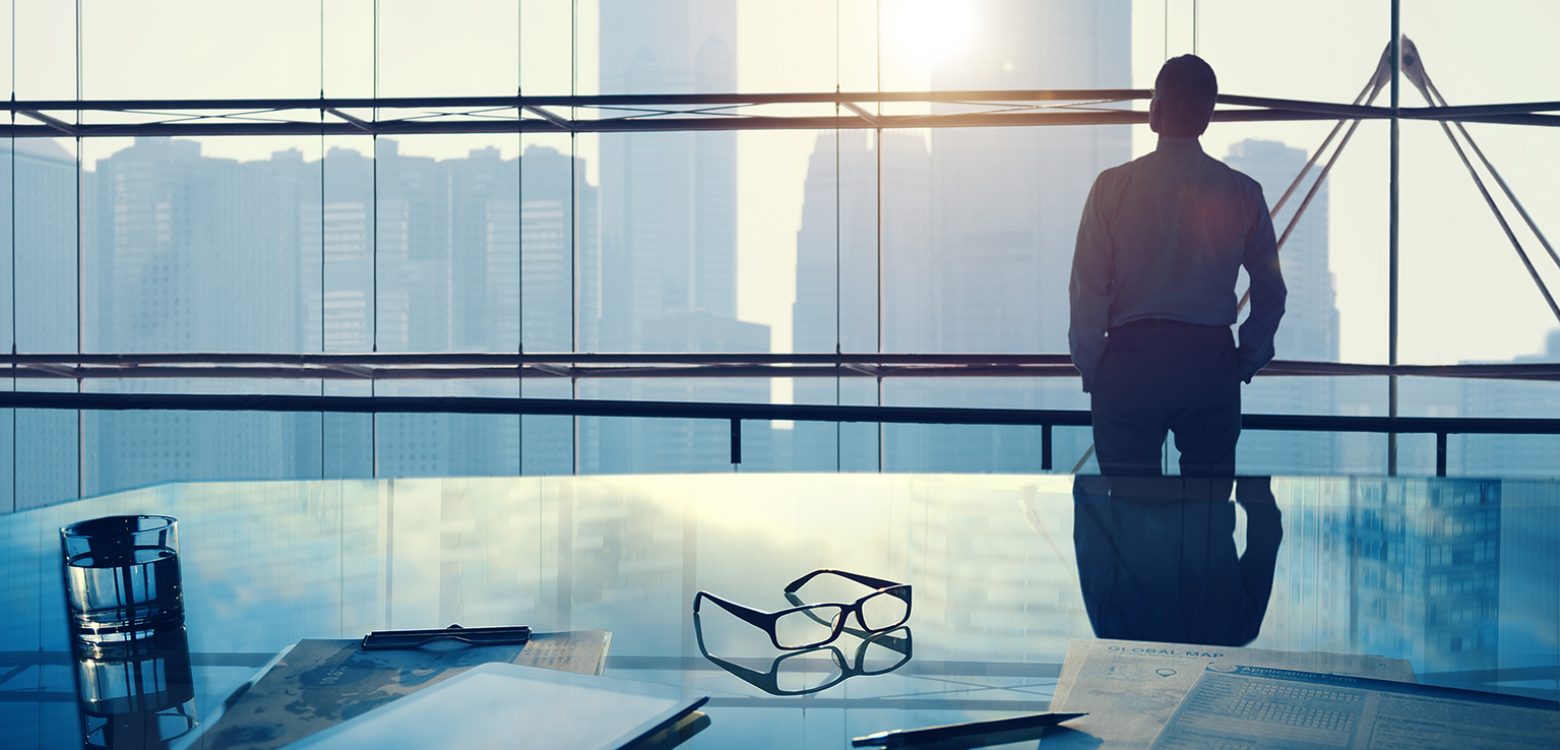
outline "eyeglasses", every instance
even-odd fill
[[[803,695],[823,691],[855,676],[884,674],[899,669],[912,658],[911,630],[903,626],[882,633],[872,634],[858,641],[854,652],[849,658],[834,644],[787,652],[772,660],[764,670],[753,669],[709,653],[704,642],[700,616],[696,613],[694,619],[696,641],[703,656],[727,672],[771,695],[784,696]],[[819,655],[830,657],[821,666],[814,657]]]
[[[847,629],[847,619],[853,614],[861,632],[852,632],[863,636],[892,630],[907,622],[911,608],[911,585],[834,569],[820,569],[807,574],[786,585],[784,592],[795,607],[774,612],[756,610],[703,591],[696,594],[693,604],[695,614],[699,613],[703,600],[708,599],[738,618],[766,631],[776,649],[791,650],[814,648],[831,642]],[[850,603],[803,603],[797,592],[810,581],[822,575],[836,576],[873,588],[871,592]]]

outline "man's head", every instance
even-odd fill
[[[1213,112],[1217,93],[1217,81],[1213,70],[1205,61],[1194,55],[1181,55],[1165,62],[1156,78],[1150,109],[1150,125],[1152,130],[1160,135],[1180,137],[1198,137],[1205,131]]]

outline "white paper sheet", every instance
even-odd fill
[[[1199,750],[1217,745],[1266,750],[1321,750],[1327,748],[1359,748],[1363,750],[1450,750],[1476,747],[1548,750],[1560,739],[1560,714],[1550,702],[1471,691],[1301,671],[1241,666],[1205,669],[1152,746],[1152,750]]]
[[[1066,723],[1073,732],[1060,732],[1044,740],[1044,747],[1147,748],[1207,667],[1214,664],[1232,666],[1237,664],[1359,676],[1410,682],[1415,679],[1411,666],[1406,661],[1381,657],[1311,652],[1289,652],[1260,649],[1113,640],[1074,641],[1069,647],[1052,704],[1052,711],[1086,712],[1091,715]]]

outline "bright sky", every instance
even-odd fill
[[[316,96],[322,81],[330,95],[367,95],[373,91],[373,0],[162,0],[140,3],[82,0],[80,87],[85,97]],[[1406,122],[1402,142],[1402,360],[1433,363],[1505,358],[1536,351],[1556,323],[1437,125]],[[1282,3],[1241,0],[1133,0],[1133,86],[1148,88],[1163,57],[1196,49],[1215,66],[1224,92],[1349,102],[1366,80],[1390,34],[1386,0],[1312,0]],[[571,19],[568,0],[527,0],[520,18],[513,2],[379,0],[381,95],[510,93],[522,82],[529,93],[564,93],[575,75],[582,93],[595,90],[595,2],[580,0],[578,70],[568,66]],[[1560,2],[1517,0],[1477,4],[1448,0],[1403,0],[1403,29],[1417,42],[1438,88],[1454,104],[1506,101],[1557,100],[1553,30],[1560,27]],[[875,0],[732,0],[738,3],[740,91],[866,89],[876,85]],[[815,133],[743,133],[739,138],[740,315],[772,326],[777,349],[788,343],[795,245],[806,165]],[[1387,124],[1364,123],[1331,178],[1331,253],[1343,323],[1343,360],[1385,362],[1387,322]],[[926,88],[930,64],[959,65],[1005,0],[939,3],[928,0],[883,0],[882,56],[884,89]],[[75,94],[75,7],[57,0],[14,0],[12,18],[0,19],[17,63],[0,62],[21,98],[72,98]],[[1560,130],[1484,125],[1472,131],[1542,229],[1560,240]],[[1216,125],[1204,139],[1206,151],[1221,157],[1232,143],[1248,137],[1276,139],[1310,151],[1319,144],[1329,124]],[[319,139],[206,139],[206,153],[256,159],[282,148],[301,148],[309,159],[319,155]],[[402,152],[451,157],[494,141],[485,137],[441,136],[402,140]],[[1560,271],[1518,220],[1518,236],[1558,292]],[[122,141],[94,140],[86,145],[89,163],[126,145]],[[1152,147],[1152,134],[1142,127],[1135,137],[1137,153]],[[580,154],[594,161],[595,139],[580,138]],[[516,151],[513,137],[495,141],[508,156]],[[1405,87],[1405,106],[1423,102]],[[566,138],[537,141],[565,147]]]

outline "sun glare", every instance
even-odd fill
[[[935,0],[905,0],[891,6],[892,17],[888,21],[897,42],[905,48],[906,54],[919,58],[928,63],[946,62],[959,54],[967,47],[974,23],[973,10],[970,3]]]

